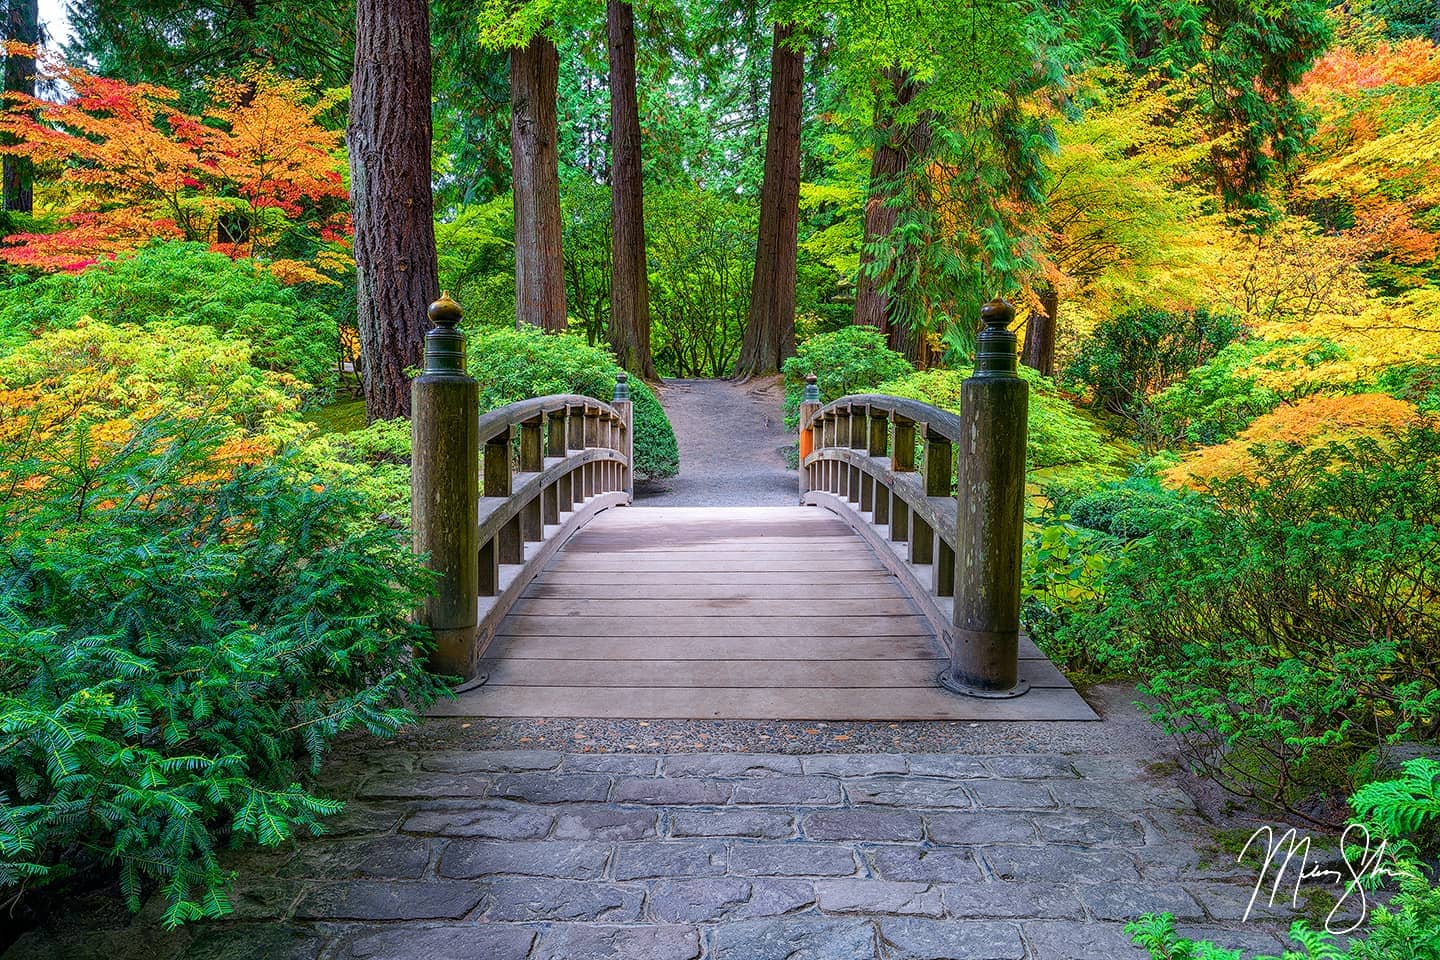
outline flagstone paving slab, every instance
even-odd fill
[[[805,960],[1119,960],[1144,956],[1123,931],[1125,921],[1152,910],[1173,912],[1182,928],[1232,944],[1277,951],[1292,915],[1274,908],[1241,923],[1254,872],[1201,851],[1205,820],[1176,783],[1129,758],[1036,753],[979,757],[897,753],[812,756],[753,754],[593,755],[552,750],[383,751],[336,792],[358,798],[336,822],[338,835],[241,855],[235,918],[167,933],[156,928],[154,905],[131,922],[66,938],[41,930],[23,937],[4,959],[131,957],[144,960],[261,958],[483,960]]]

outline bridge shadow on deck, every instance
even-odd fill
[[[1093,720],[1097,716],[1060,673],[1026,638],[1021,643],[1021,675],[1033,685],[1029,694],[1010,700],[976,700],[946,692],[936,682],[946,656],[930,624],[866,541],[828,510],[813,507],[613,508],[603,512],[568,541],[503,619],[480,667],[490,680],[431,711],[434,716],[862,720]]]

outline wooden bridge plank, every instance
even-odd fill
[[[787,600],[793,603],[807,603],[815,596],[814,592],[792,584],[767,580],[742,585],[710,582],[679,583],[661,579],[639,580],[617,583],[597,583],[585,578],[568,581],[540,578],[531,585],[523,596],[534,599],[586,599],[609,600],[645,599],[664,600],[702,600],[730,598],[741,592],[747,597],[756,600]],[[895,584],[883,577],[847,583],[844,590],[846,598],[859,599],[871,598],[888,599],[897,596]],[[815,577],[812,587],[819,588],[825,582]]]
[[[511,609],[511,616],[537,616],[579,618],[602,617],[632,617],[661,618],[695,616],[737,618],[755,618],[792,617],[810,605],[810,601],[796,598],[762,599],[736,595],[733,590],[727,597],[668,599],[660,598],[588,599],[529,598],[518,601]],[[823,610],[827,616],[881,617],[890,618],[917,615],[910,601],[893,593],[885,597],[857,598],[851,596],[826,600]]]
[[[740,659],[726,661],[649,659],[641,660],[597,659],[554,660],[508,657],[482,661],[480,671],[490,674],[490,684],[525,686],[728,688],[816,688],[847,689],[931,687],[948,661],[937,654],[921,659],[796,660]],[[1021,674],[1036,687],[1069,687],[1062,677],[1050,678],[1045,671],[1031,671],[1043,661],[1025,661]]]
[[[561,637],[520,637],[501,635],[496,637],[488,652],[489,656],[563,660],[576,659],[625,659],[643,661],[670,659],[729,661],[749,659],[789,659],[811,661],[829,660],[836,654],[836,644],[828,637],[782,637],[763,635],[742,637],[714,636],[655,637],[649,636]],[[881,660],[922,658],[939,654],[932,635],[927,633],[910,637],[852,638],[844,645],[843,652],[847,659]]]
[[[707,688],[600,687],[487,685],[438,704],[432,715],[518,717],[540,716],[566,718],[587,717],[705,719],[709,718],[856,721],[951,720],[1030,721],[1094,720],[1096,715],[1073,689],[1035,689],[1021,697],[1008,700],[985,700],[955,696],[936,687],[903,689],[875,688],[838,691],[827,688],[782,688],[760,689]]]
[[[677,570],[645,573],[641,576],[621,563],[604,570],[557,570],[552,566],[537,578],[537,582],[614,584],[642,582],[656,582],[672,584],[721,583],[732,585],[777,584],[791,584],[798,587],[794,596],[815,598],[817,592],[800,589],[807,586],[819,589],[833,585],[883,581],[895,583],[895,577],[882,569],[852,570],[823,570],[796,568],[761,571],[721,571],[722,577],[714,571]]]
[[[500,635],[562,637],[585,636],[602,637],[614,633],[618,626],[642,627],[645,634],[653,637],[670,636],[714,636],[729,637],[754,636],[816,636],[829,638],[919,636],[930,635],[928,623],[921,616],[778,616],[750,617],[654,615],[638,610],[627,617],[549,616],[511,613],[498,630]],[[638,608],[650,601],[636,601]]]

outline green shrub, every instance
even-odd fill
[[[552,335],[529,326],[522,329],[491,327],[471,332],[467,370],[480,384],[480,409],[491,409],[526,398],[559,393],[575,393],[610,401],[619,367],[609,352],[587,344],[575,334]],[[635,469],[638,474],[652,478],[674,477],[678,470],[678,449],[673,430],[658,400],[646,384],[632,377],[630,385],[635,417],[634,432]]]
[[[35,391],[46,415],[58,419],[90,418],[96,420],[151,415],[160,407],[183,407],[188,414],[223,416],[252,432],[276,426],[291,416],[299,404],[300,384],[289,375],[257,368],[249,342],[222,338],[213,328],[160,320],[145,325],[100,323],[82,319],[69,327],[48,330],[0,357],[0,391]]]
[[[902,355],[888,347],[885,337],[873,328],[862,326],[850,326],[834,332],[816,335],[801,343],[795,356],[784,362],[786,423],[793,429],[798,423],[798,413],[807,375],[813,372],[817,378],[822,402],[827,403],[847,394],[873,392],[883,383],[904,377],[914,372],[914,368]]]
[[[1115,457],[1095,425],[1056,391],[1053,382],[1027,367],[1021,367],[1021,375],[1030,385],[1027,445],[1027,466],[1033,470],[1053,470],[1057,468],[1082,468],[1088,474],[1108,472],[1113,468]],[[969,371],[930,369],[878,385],[876,392],[922,401],[954,413],[959,413],[961,387]]]
[[[299,441],[294,450],[295,462],[326,485],[348,490],[367,504],[372,512],[363,519],[368,525],[377,523],[409,530],[411,491],[411,423],[404,419],[375,422],[358,429],[322,433]]]
[[[1214,483],[1208,495],[1181,497],[1181,509],[1147,519],[1151,531],[1113,555],[1103,569],[1103,609],[1073,626],[1109,648],[1132,649],[1154,719],[1179,738],[1191,761],[1231,792],[1320,817],[1311,800],[1353,785],[1358,764],[1378,745],[1409,737],[1432,736],[1440,715],[1440,526],[1440,431],[1425,426],[1313,449],[1257,448],[1257,481],[1242,476]]]
[[[1065,373],[1066,380],[1087,390],[1094,405],[1132,421],[1144,439],[1149,439],[1154,430],[1151,396],[1180,379],[1186,372],[1207,361],[1241,333],[1241,327],[1234,318],[1200,309],[1193,312],[1167,312],[1149,307],[1119,314],[1100,323],[1082,345]]]
[[[1152,397],[1158,442],[1167,443],[1215,444],[1229,440],[1262,415],[1269,413],[1284,400],[1292,399],[1314,389],[1303,376],[1303,371],[1319,364],[1344,358],[1344,350],[1330,341],[1315,339],[1278,341],[1254,339],[1229,344],[1206,363],[1188,372],[1183,378]],[[1283,390],[1260,382],[1261,372],[1296,372],[1295,387]]]
[[[111,324],[209,326],[226,339],[248,341],[256,366],[289,374],[315,387],[333,384],[338,372],[339,333],[335,318],[308,298],[246,261],[234,261],[197,243],[157,242],[109,263],[97,264],[78,273],[58,273],[32,279],[16,276],[9,287],[0,288],[0,347],[13,346],[45,330],[68,327],[85,317]]]
[[[97,868],[116,871],[133,910],[150,882],[161,885],[168,924],[229,912],[216,847],[251,842],[272,846],[301,831],[320,831],[320,819],[342,807],[301,787],[301,774],[317,769],[328,744],[342,731],[358,727],[383,736],[408,722],[444,689],[421,667],[426,634],[409,616],[432,579],[394,532],[364,521],[370,508],[342,487],[315,485],[287,459],[252,467],[226,458],[221,443],[232,429],[199,420],[151,419],[122,441],[97,444],[84,423],[61,435],[0,445],[0,670],[0,886],[28,890]]]
[[[1280,957],[1255,955],[1251,960],[1440,960],[1440,887],[1428,881],[1422,851],[1409,840],[1421,829],[1440,820],[1440,764],[1424,758],[1407,761],[1399,779],[1368,784],[1351,797],[1350,804],[1372,839],[1372,850],[1354,850],[1348,857],[1350,864],[1361,865],[1382,840],[1386,845],[1379,866],[1399,879],[1398,888],[1388,903],[1374,908],[1365,927],[1356,931],[1348,946],[1342,948],[1329,933],[1313,930],[1303,921],[1296,921],[1289,934],[1297,946]],[[1245,960],[1244,952],[1221,948],[1208,941],[1199,942],[1178,936],[1171,914],[1149,914],[1126,926],[1135,942],[1145,947],[1153,960]]]

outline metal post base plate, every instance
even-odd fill
[[[989,699],[1011,699],[1022,695],[1030,691],[1030,683],[1021,677],[1013,687],[999,690],[976,687],[959,681],[954,678],[951,671],[947,669],[937,676],[937,682],[945,689],[953,693],[976,698]]]

